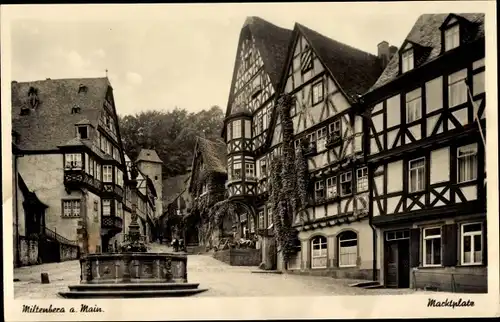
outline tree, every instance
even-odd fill
[[[172,176],[185,173],[188,167],[191,166],[192,156],[197,136],[206,137],[207,139],[214,140],[220,139],[224,116],[222,109],[218,106],[213,106],[209,109],[194,113],[189,113],[186,109],[177,108],[167,111],[147,111],[139,113],[135,115],[127,115],[119,118],[120,131],[125,151],[132,160],[136,159],[141,149],[154,149],[158,154],[164,163],[163,172],[164,176]]]

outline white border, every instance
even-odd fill
[[[25,301],[13,299],[13,270],[12,233],[12,178],[11,139],[10,98],[10,21],[14,19],[30,19],[71,21],[86,20],[118,20],[137,19],[142,16],[146,19],[161,19],[165,10],[148,10],[146,15],[143,9],[154,6],[166,9],[165,5],[45,5],[1,6],[1,15],[2,105],[2,167],[6,171],[2,171],[3,201],[3,213],[4,259],[4,303],[6,320],[27,321],[31,320],[44,321],[133,320],[162,319],[167,320],[222,319],[331,318],[462,317],[486,317],[497,316],[499,312],[499,248],[498,229],[499,225],[498,192],[498,178],[497,139],[498,131],[497,116],[496,51],[496,10],[494,1],[458,1],[448,2],[430,1],[426,2],[340,3],[308,3],[306,8],[321,7],[332,12],[332,20],[335,12],[342,14],[365,12],[369,14],[403,14],[415,8],[426,8],[426,12],[486,12],[486,89],[488,102],[487,115],[487,148],[490,152],[487,157],[488,189],[487,193],[488,219],[488,282],[489,294],[467,295],[439,293],[399,296],[365,296],[353,298],[347,296],[323,297],[277,297],[225,298],[221,297],[120,300],[89,300],[85,301],[63,300],[47,300]],[[265,10],[275,10],[278,5],[284,13],[291,7],[303,5],[299,3],[269,4],[190,4],[188,8],[180,4],[168,5],[168,9],[191,19],[206,19],[211,16],[216,17],[221,10],[238,11],[246,10],[247,15],[258,15]],[[106,313],[100,314],[21,314],[22,304],[31,305],[78,306],[82,303],[101,306]],[[426,306],[430,295],[437,300],[472,299],[476,306],[467,308],[430,308]]]

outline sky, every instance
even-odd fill
[[[429,3],[410,7],[408,3],[302,3],[268,4],[207,4],[135,5],[113,6],[88,5],[28,6],[10,8],[10,31],[11,79],[21,82],[51,78],[70,78],[103,77],[107,74],[113,87],[118,115],[133,114],[148,110],[168,110],[177,107],[196,112],[218,104],[225,111],[227,103],[240,31],[247,16],[258,16],[278,26],[290,29],[298,22],[331,38],[376,55],[377,44],[384,40],[395,46],[400,46],[420,14],[443,11],[442,7],[432,8]]]

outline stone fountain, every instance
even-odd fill
[[[132,171],[132,185],[134,189],[132,196],[132,219],[128,229],[127,241],[119,253],[105,253],[87,254],[81,257],[80,262],[81,269],[80,284],[69,286],[69,291],[58,293],[64,298],[71,298],[75,299],[86,298],[128,298],[151,297],[171,297],[188,296],[200,293],[208,290],[198,288],[199,284],[193,283],[188,283],[187,274],[187,255],[172,253],[149,253],[137,222],[137,214],[136,209],[137,201],[136,186],[137,171],[134,167]]]

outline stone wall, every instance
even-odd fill
[[[487,267],[483,266],[469,267],[451,267],[425,268],[413,269],[410,276],[411,284],[412,288],[419,289],[429,289],[447,292],[472,293],[487,293],[488,288],[487,277]]]
[[[60,244],[59,248],[60,250],[60,258],[61,262],[63,261],[74,260],[79,258],[79,247],[70,245]]]
[[[237,249],[233,248],[219,251],[216,251],[213,255],[214,258],[218,260],[226,263],[232,266],[258,266],[261,261],[261,251],[256,249]]]
[[[33,265],[38,264],[38,241],[34,239],[28,239],[23,236],[20,236],[19,241],[20,242],[19,246],[20,265],[23,266]]]

